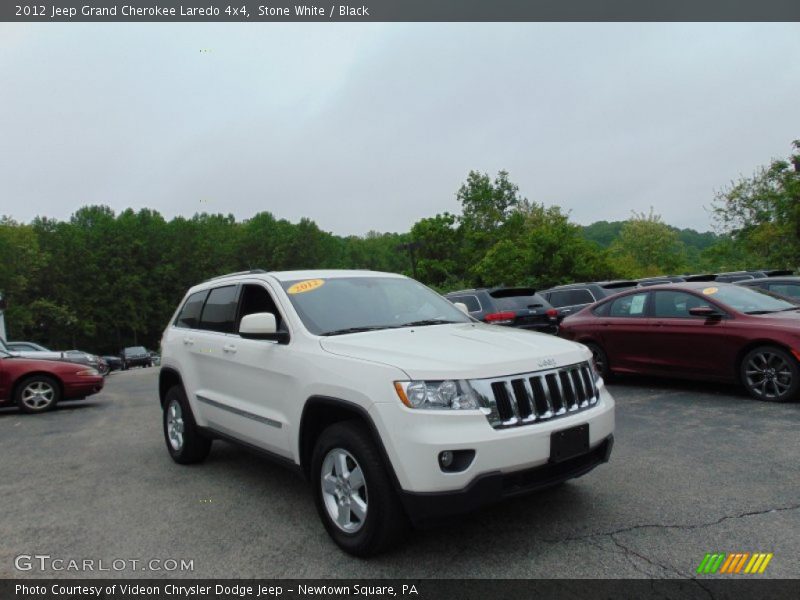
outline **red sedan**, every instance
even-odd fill
[[[96,369],[79,364],[57,361],[28,359],[13,356],[4,351],[0,351],[0,406],[15,403],[25,413],[40,413],[52,409],[59,401],[82,399],[101,390],[104,382],[103,378]]]
[[[797,398],[800,387],[800,306],[762,290],[715,282],[694,282],[661,285],[627,291],[590,306],[564,320],[559,335],[586,344],[593,352],[598,370],[607,378],[616,373],[629,373],[741,383],[755,399],[782,402]]]

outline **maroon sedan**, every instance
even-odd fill
[[[797,398],[800,387],[800,306],[762,290],[715,282],[694,282],[669,284],[631,290],[590,306],[564,320],[559,335],[586,344],[593,352],[598,370],[607,378],[616,373],[629,373],[742,383],[755,399],[782,402]]]
[[[40,413],[52,409],[59,401],[82,399],[101,390],[104,382],[103,378],[96,369],[79,364],[57,361],[28,359],[13,356],[4,351],[0,351],[0,406],[15,403],[25,413]]]

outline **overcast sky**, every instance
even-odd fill
[[[241,219],[265,210],[294,221],[307,216],[336,234],[407,230],[418,218],[459,209],[454,194],[471,168],[492,174],[505,168],[529,200],[563,206],[579,223],[624,219],[651,206],[671,224],[705,230],[711,223],[706,210],[716,190],[774,158],[788,156],[792,139],[800,138],[800,25],[787,24],[0,24],[0,212],[25,222],[40,214],[63,219],[85,204],[109,204],[113,209],[152,207],[168,218],[200,211],[233,213]]]

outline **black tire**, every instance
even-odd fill
[[[311,478],[315,502],[321,519],[330,536],[341,549],[352,555],[360,557],[370,557],[385,551],[400,541],[408,528],[408,522],[381,455],[367,428],[359,421],[346,421],[333,424],[322,432],[316,444],[312,455]],[[356,472],[356,467],[360,467],[364,484],[360,489],[365,508],[366,517],[351,524],[358,528],[351,532],[345,531],[332,516],[325,499],[337,505],[331,494],[324,496],[322,487],[323,470],[328,456],[335,457],[342,451],[351,458],[347,460],[351,469],[348,479]],[[348,508],[351,500],[346,500]]]
[[[586,343],[587,348],[591,351],[595,367],[603,379],[608,382],[612,381],[614,376],[610,368],[607,355],[603,348],[599,345],[594,343]]]
[[[177,463],[186,465],[202,462],[208,455],[210,451],[212,440],[202,435],[197,426],[183,388],[177,385],[169,389],[165,397],[162,421],[165,440],[168,451],[173,460]],[[175,406],[177,410],[173,412]]]
[[[786,351],[775,346],[761,346],[753,349],[744,356],[739,366],[739,370],[741,381],[751,396],[758,400],[772,402],[786,402],[797,399],[800,388],[800,369],[796,360]]]
[[[103,377],[107,376],[111,370],[109,366],[107,364],[103,366],[102,366],[98,369],[100,373]]]
[[[50,376],[37,374],[26,378],[19,383],[15,389],[14,400],[21,411],[28,414],[38,414],[54,409],[61,398],[61,387],[59,381]]]

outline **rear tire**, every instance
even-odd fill
[[[796,399],[800,390],[800,369],[796,360],[787,352],[775,346],[760,346],[747,353],[742,360],[739,368],[741,380],[750,395],[757,400],[772,402],[786,402]]]
[[[177,385],[169,389],[165,397],[163,416],[162,420],[165,440],[169,454],[176,463],[185,465],[202,462],[208,455],[213,441],[202,435],[197,426],[183,388]]]
[[[369,432],[363,424],[357,421],[346,421],[333,424],[322,432],[316,444],[312,455],[311,478],[316,506],[325,527],[331,537],[340,548],[351,555],[362,557],[374,556],[396,544],[407,530],[408,522],[380,453]]]
[[[45,375],[33,375],[20,382],[16,388],[14,400],[21,411],[28,414],[36,414],[45,412],[53,409],[61,398],[61,390],[59,382],[52,377]]]
[[[596,369],[602,378],[606,381],[612,381],[614,376],[612,371],[610,369],[607,355],[603,348],[597,344],[593,343],[586,343],[587,348],[589,348],[592,353],[592,359]]]

